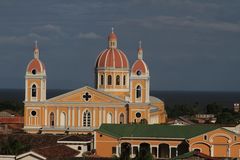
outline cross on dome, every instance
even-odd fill
[[[38,44],[37,40],[33,43],[35,43],[34,46],[35,44],[34,51],[34,57],[35,59],[39,59],[39,53]]]
[[[112,29],[112,33],[114,33],[114,27],[110,28]]]
[[[38,48],[38,43],[36,39],[35,42],[35,48]]]
[[[143,52],[142,45],[142,41],[140,39],[139,43],[138,54],[138,59],[143,59]]]

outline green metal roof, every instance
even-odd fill
[[[151,125],[143,124],[102,124],[98,131],[104,134],[105,134],[118,138],[128,137],[139,138],[139,137],[144,138],[167,138],[172,139],[170,138],[188,139],[205,133],[216,129],[221,127],[214,125],[188,125],[184,126],[174,125],[165,125],[155,124]]]

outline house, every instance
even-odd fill
[[[99,129],[95,131],[95,141],[96,155],[104,157],[111,157],[112,155],[129,154],[129,156],[134,157],[139,154],[143,150],[147,150],[157,158],[173,158],[179,155],[196,150],[208,156],[215,157],[240,157],[240,135],[236,133],[216,125],[162,125],[156,124],[152,125],[136,124],[118,124],[120,125],[103,124]]]

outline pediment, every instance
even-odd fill
[[[52,98],[47,100],[47,102],[67,102],[84,103],[125,103],[125,101],[117,97],[113,96],[101,91],[99,91],[93,88],[87,86],[76,90],[74,90],[69,92]]]

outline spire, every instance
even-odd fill
[[[117,37],[115,33],[114,34],[114,29],[112,26],[112,32],[109,34],[108,39],[108,44],[109,48],[117,48]]]
[[[143,59],[143,55],[142,42],[140,40],[139,42],[138,55],[138,59]]]
[[[34,58],[37,59],[39,58],[39,54],[38,43],[36,39],[34,46]]]

